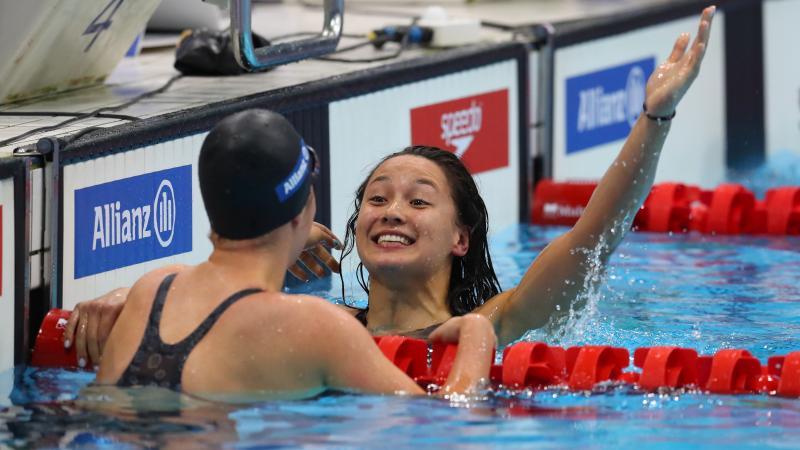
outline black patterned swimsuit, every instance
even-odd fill
[[[159,333],[161,316],[167,294],[176,274],[170,274],[161,282],[152,306],[143,338],[131,362],[117,382],[117,386],[125,387],[136,386],[157,386],[177,390],[181,390],[181,379],[184,365],[191,352],[210,330],[222,314],[231,306],[239,300],[245,297],[263,291],[259,289],[248,289],[237,292],[218,305],[206,319],[187,337],[175,344],[167,344],[162,341]]]

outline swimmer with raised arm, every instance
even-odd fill
[[[624,237],[652,185],[659,157],[677,106],[698,74],[707,46],[715,7],[703,10],[697,35],[691,45],[689,33],[678,38],[668,59],[657,67],[646,86],[645,113],[638,118],[620,153],[602,178],[583,214],[573,228],[549,244],[538,256],[517,286],[501,292],[487,248],[488,219],[485,206],[472,178],[458,159],[448,152],[428,147],[413,147],[384,158],[372,171],[356,193],[355,212],[347,224],[346,253],[355,246],[368,276],[361,277],[368,294],[368,310],[345,309],[360,319],[373,334],[425,334],[449,318],[473,311],[491,319],[501,345],[520,338],[526,331],[546,325],[560,311],[567,311],[590,280],[591,257],[605,263]],[[80,315],[70,322],[67,337],[77,336],[84,343],[87,328],[97,341],[107,327],[91,328],[113,321],[125,292],[119,290],[116,301],[113,295],[79,305]],[[103,346],[80,344],[78,354],[99,353]],[[306,263],[316,274],[325,274],[322,266],[309,259]],[[320,241],[334,241],[334,237],[320,232]],[[328,265],[329,258],[320,258]]]
[[[199,155],[199,183],[212,231],[213,251],[207,261],[195,266],[172,266],[152,271],[137,281],[127,295],[127,301],[109,336],[97,376],[97,383],[124,386],[153,385],[211,397],[244,394],[246,399],[299,398],[312,396],[329,389],[374,393],[424,393],[420,388],[383,356],[368,332],[350,315],[326,301],[311,296],[283,294],[282,288],[286,271],[298,257],[307,242],[316,208],[311,176],[319,161],[284,117],[265,110],[250,110],[225,118],[207,135]],[[476,388],[481,380],[488,378],[495,338],[491,324],[484,317],[474,314],[449,320],[430,335],[433,340],[460,344],[454,365],[443,393],[464,393]]]

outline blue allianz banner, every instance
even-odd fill
[[[190,165],[178,167],[88,187],[75,191],[75,240],[75,279],[93,275],[156,259],[192,251],[192,169]]]
[[[566,153],[569,154],[625,138],[630,132],[641,112],[645,97],[646,83],[655,68],[655,58],[651,57],[630,63],[566,79]]]

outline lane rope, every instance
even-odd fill
[[[800,398],[800,351],[770,357],[765,366],[748,351],[743,349],[722,349],[711,355],[701,355],[693,349],[670,346],[635,348],[632,368],[629,350],[624,348],[598,345],[575,346],[566,349],[539,342],[519,342],[504,349],[501,364],[492,365],[490,377],[493,388],[510,390],[539,389],[559,387],[575,391],[590,391],[601,383],[613,382],[633,385],[646,392],[654,392],[663,389],[687,388],[715,394],[763,394]],[[395,365],[426,390],[432,385],[444,386],[457,354],[457,346],[433,343],[429,353],[428,343],[423,340],[399,336],[383,336],[374,338],[382,353]],[[70,311],[53,309],[46,316],[39,331],[31,358],[31,366],[73,369],[79,370],[75,348],[64,349],[63,338]],[[85,367],[93,367],[90,361]]]

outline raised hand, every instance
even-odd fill
[[[677,39],[672,52],[667,61],[658,66],[648,81],[646,88],[646,109],[651,116],[668,117],[672,115],[681,99],[687,91],[698,74],[708,43],[713,16],[716,10],[715,5],[705,9],[702,14],[698,31],[692,46],[687,50],[690,39],[689,33],[684,33]]]
[[[296,278],[302,281],[309,281],[310,277],[303,267],[304,266],[316,276],[320,278],[326,276],[328,272],[325,267],[332,272],[339,273],[340,269],[339,265],[335,258],[331,255],[329,249],[333,248],[338,250],[342,250],[342,245],[336,236],[328,228],[321,224],[315,222],[312,226],[305,248],[295,264],[289,268],[289,272]]]

